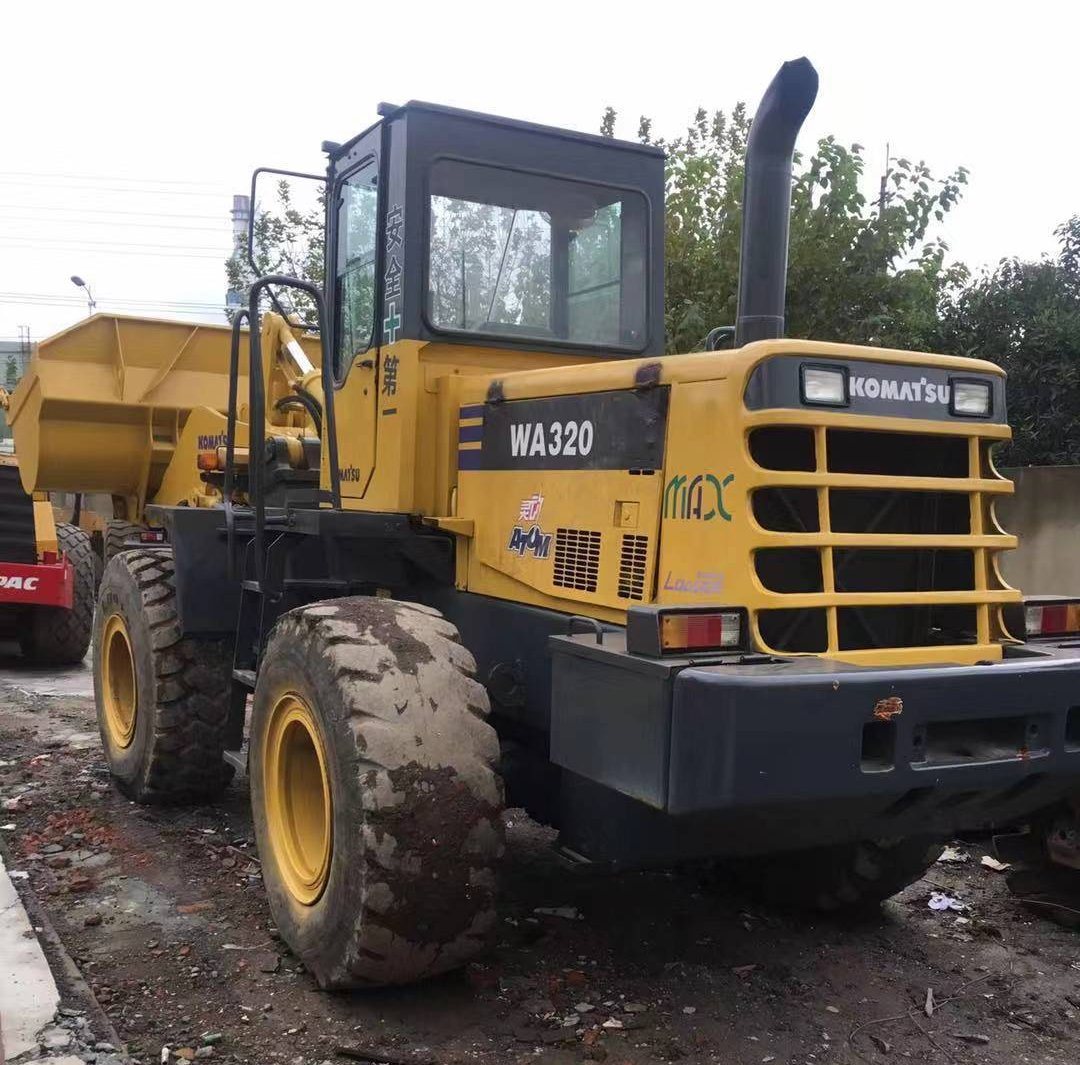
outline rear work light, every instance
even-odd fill
[[[836,367],[805,364],[801,368],[801,399],[804,404],[845,407],[849,404],[848,383],[848,373],[846,367]]]
[[[743,650],[746,630],[744,610],[732,608],[698,608],[634,607],[627,612],[627,650],[631,653],[657,657],[666,655]]]
[[[1080,599],[1076,600],[1049,600],[1041,602],[1025,601],[1024,608],[1025,630],[1028,637],[1073,635],[1080,634]]]
[[[992,412],[991,387],[990,382],[953,377],[950,381],[950,410],[953,415],[964,417],[975,417],[984,418],[989,417]]]

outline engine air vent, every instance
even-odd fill
[[[624,534],[622,539],[618,587],[618,598],[643,601],[648,549],[648,537],[634,534]]]
[[[556,528],[553,582],[555,586],[587,592],[596,592],[598,583],[601,536],[600,531]]]

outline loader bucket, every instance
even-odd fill
[[[26,491],[98,492],[152,499],[170,462],[178,440],[192,410],[201,406],[225,414],[228,403],[230,327],[98,314],[42,342],[10,402],[9,416]],[[243,421],[248,387],[246,351],[241,351],[239,393]],[[304,344],[312,358],[318,360],[318,344]]]
[[[229,333],[227,326],[212,326],[105,315],[97,315],[40,343],[36,355],[11,400],[9,416],[26,491],[101,491],[119,495],[152,494],[170,458],[179,432],[193,406],[208,406],[223,412],[227,408]],[[239,394],[246,395],[246,378]]]

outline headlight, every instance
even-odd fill
[[[830,367],[803,365],[801,369],[801,383],[802,401],[807,404],[834,406],[847,406],[849,402],[847,383],[847,373],[845,369]]]
[[[950,411],[953,415],[971,417],[988,417],[991,412],[991,387],[989,382],[954,378],[951,381]]]

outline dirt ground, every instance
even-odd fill
[[[320,993],[278,937],[268,914],[252,839],[246,780],[236,781],[221,804],[178,811],[129,804],[112,789],[96,737],[92,699],[11,691],[0,694],[0,840],[10,868],[21,870],[132,1056],[147,1065],[166,1059],[305,1065],[346,1059],[451,1065],[535,1062],[556,1065],[585,1061],[819,1065],[826,1062],[1075,1063],[1080,1057],[1080,938],[1017,902],[1001,874],[979,864],[991,841],[967,841],[967,862],[940,865],[869,919],[811,920],[766,910],[732,889],[705,888],[695,875],[657,872],[616,875],[562,865],[544,830],[510,813],[499,944],[494,952],[462,973],[408,989],[345,995]],[[930,892],[944,891],[965,903],[964,913],[928,909]]]

